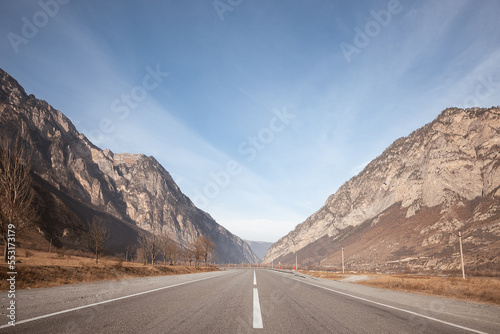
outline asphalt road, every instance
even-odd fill
[[[349,283],[296,277],[290,274],[261,269],[249,269],[197,274],[121,280],[117,282],[101,282],[66,286],[54,288],[17,291],[17,326],[0,327],[0,332],[19,333],[264,333],[500,333],[500,307],[376,289]],[[2,316],[6,320],[6,296],[1,296]]]

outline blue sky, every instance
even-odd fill
[[[181,1],[0,1],[0,67],[16,78],[27,92],[47,101],[68,116],[80,131],[101,148],[119,152],[143,153],[155,156],[172,175],[184,193],[234,234],[249,240],[276,241],[321,207],[329,196],[398,138],[431,121],[446,107],[492,106],[500,104],[500,1],[282,1],[260,0]]]

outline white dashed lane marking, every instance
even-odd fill
[[[263,328],[262,316],[261,311],[258,293],[258,289],[255,287],[253,289],[253,328]],[[254,272],[254,276],[253,285],[256,286],[257,285],[255,269]]]

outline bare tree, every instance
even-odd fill
[[[205,266],[207,267],[210,259],[215,258],[215,245],[211,240],[209,237],[204,236],[200,236],[198,240],[200,241],[198,241],[201,245],[202,252],[203,258],[205,262]]]
[[[193,240],[188,247],[189,253],[190,251],[191,255],[195,262],[195,267],[198,267],[201,259],[203,258],[203,246],[200,237],[197,237],[199,238]]]
[[[194,254],[190,247],[189,246],[187,247],[182,249],[182,255],[184,259],[189,265],[190,267],[192,264],[192,262],[194,258]]]
[[[4,261],[7,261],[7,253],[9,237],[17,235],[24,228],[38,219],[38,214],[33,204],[34,200],[34,194],[31,185],[31,153],[21,143],[19,135],[13,144],[10,140],[3,140],[0,146],[0,234],[5,245],[4,250]]]
[[[129,257],[132,261],[133,263],[135,253],[137,249],[137,246],[134,244],[129,244],[128,246],[127,244],[125,251],[126,249],[126,261],[128,262]]]
[[[157,258],[160,253],[160,237],[158,234],[160,229],[159,224],[155,219],[154,215],[151,224],[151,229],[148,233],[144,233],[139,236],[138,239],[139,244],[143,247],[147,257],[151,260],[151,264],[154,266],[155,262]]]
[[[164,265],[166,265],[167,261],[167,259],[170,265],[174,265],[179,255],[179,247],[177,243],[173,240],[166,234],[166,233],[161,235],[160,240],[160,244],[161,254],[163,257],[164,261]]]
[[[159,254],[159,247],[156,238],[156,236],[151,233],[143,233],[138,237],[138,241],[145,253],[146,258],[151,261],[151,265],[153,265],[153,267],[156,260],[156,259]]]
[[[165,266],[168,258],[169,260],[169,251],[170,245],[173,241],[170,238],[166,233],[162,233],[162,234],[160,237],[160,251],[163,258],[164,264]]]
[[[136,251],[136,261],[144,264],[145,266],[147,263],[147,259],[148,259],[145,251],[143,247],[138,247]]]
[[[96,256],[96,264],[98,264],[99,254],[102,250],[104,244],[109,237],[109,232],[104,228],[101,217],[94,216],[91,223],[89,225],[89,245],[91,249],[92,249]]]
[[[170,263],[168,264],[172,265],[175,265],[179,256],[179,248],[178,244],[174,241],[173,240],[169,247],[168,255]]]

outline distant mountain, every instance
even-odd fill
[[[272,242],[268,242],[254,241],[244,240],[250,247],[256,256],[261,260],[263,259],[266,253],[273,243]]]
[[[91,143],[83,134],[79,133],[67,117],[44,101],[36,99],[33,95],[28,95],[16,81],[0,68],[0,135],[12,138],[19,134],[24,142],[33,148],[33,170],[39,205],[42,209],[42,218],[37,229],[47,240],[52,239],[56,246],[80,247],[81,237],[87,232],[86,221],[95,214],[104,217],[112,236],[107,245],[117,251],[123,251],[127,245],[136,241],[137,234],[142,230],[149,230],[153,214],[168,234],[181,245],[185,246],[200,235],[206,235],[216,243],[217,260],[223,262],[256,262],[257,258],[246,243],[215,222],[209,214],[199,209],[182,193],[169,174],[154,158],[139,154],[117,154],[107,150],[102,150]]]
[[[264,263],[272,260],[293,263],[296,250],[303,264],[340,267],[342,247],[348,267],[354,269],[412,268],[419,269],[457,269],[460,263],[458,249],[458,231],[462,230],[465,261],[468,269],[500,270],[500,109],[493,107],[489,109],[446,109],[433,121],[404,138],[398,139],[378,157],[368,164],[362,172],[348,181],[334,194],[330,196],[323,207],[272,246],[264,257]]]

